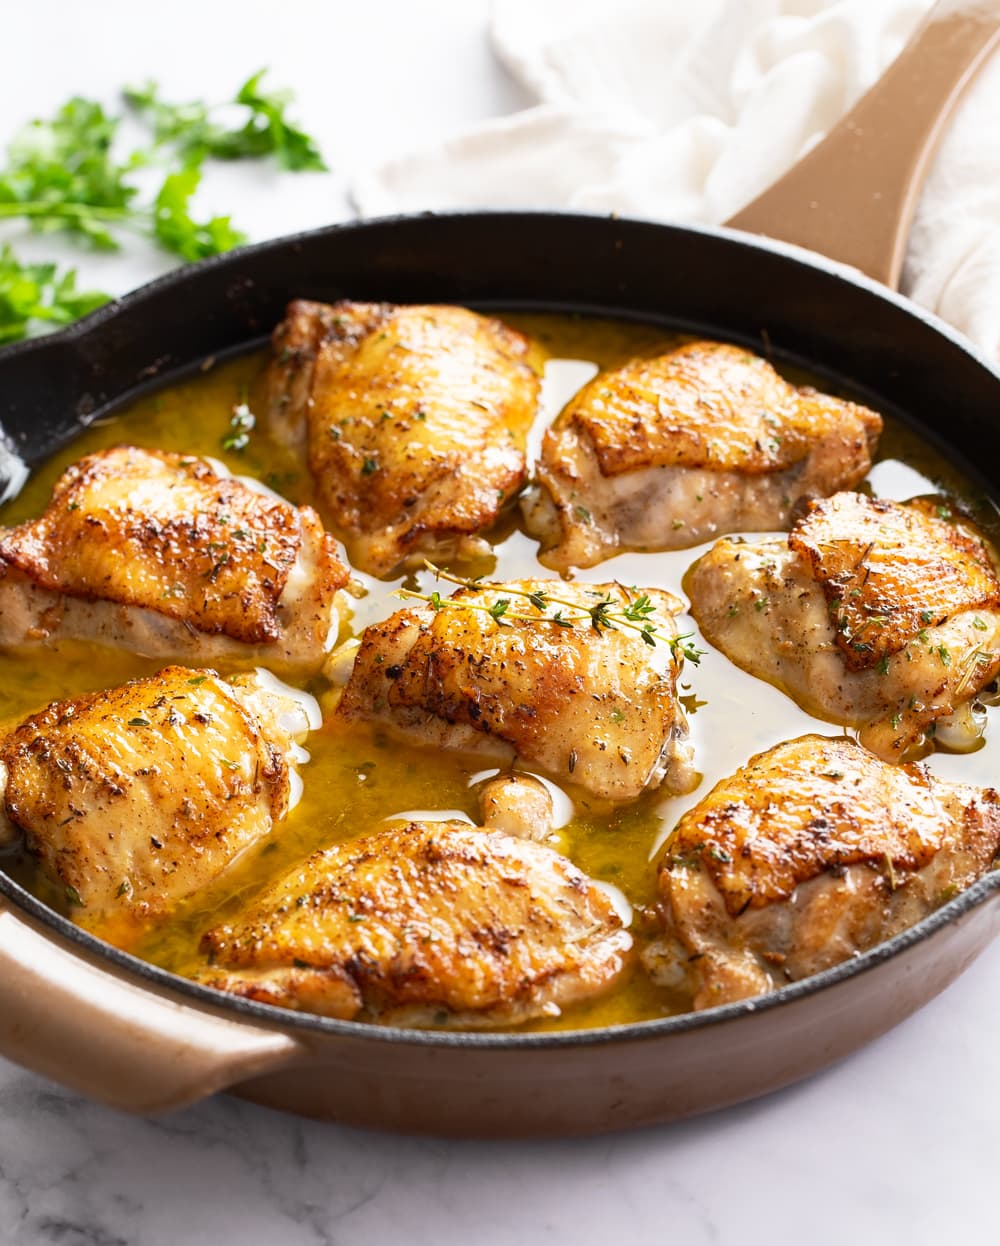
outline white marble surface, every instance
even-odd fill
[[[1000,1020],[1000,945],[985,955],[950,991],[894,1033],[819,1078],[763,1101],[676,1127],[573,1143],[500,1145],[392,1138],[303,1122],[221,1097],[159,1121],[132,1119],[94,1105],[0,1061],[0,1242],[7,1246],[175,1246],[230,1242],[290,1246],[330,1243],[425,1246],[652,1241],[698,1246],[702,1243],[886,1243],[996,1240],[995,1170],[1000,1148],[1000,1100],[994,1055]],[[486,5],[476,0],[284,3],[174,0],[169,6],[36,0],[2,9],[1,131],[52,107],[73,91],[109,96],[122,81],[158,76],[178,95],[227,92],[255,67],[270,64],[277,82],[297,85],[301,117],[318,133],[337,172],[328,178],[284,178],[230,171],[210,184],[208,207],[229,209],[257,237],[345,216],[344,179],[353,166],[523,103],[490,59],[482,34]],[[158,263],[140,248],[123,261],[89,261],[86,276],[122,290],[155,271]]]

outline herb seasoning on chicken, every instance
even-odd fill
[[[527,361],[527,338],[499,322],[459,307],[294,302],[275,334],[268,386],[271,429],[279,439],[304,451],[322,503],[359,569],[382,577],[427,558],[468,557],[489,550],[482,534],[515,499],[526,478],[525,441],[537,407],[539,378]]]
[[[67,638],[91,640],[150,656],[194,661],[264,661],[285,671],[315,671],[338,635],[340,593],[349,574],[315,512],[252,488],[202,458],[120,445],[85,457],[61,475],[43,516],[0,533],[0,645],[40,645]]]
[[[788,742],[754,757],[734,775],[720,783],[681,820],[668,843],[659,874],[660,901],[666,939],[645,955],[652,972],[667,981],[693,978],[695,1008],[705,1008],[764,993],[837,964],[912,925],[987,872],[1000,846],[1000,796],[995,789],[936,782],[920,764],[891,765],[879,760],[855,742],[812,735]]]
[[[869,469],[882,418],[863,406],[788,383],[764,360],[735,345],[695,341],[653,358],[636,359],[616,370],[600,374],[572,399],[545,437],[537,475],[538,486],[523,505],[528,531],[542,541],[541,563],[557,570],[595,565],[622,549],[662,550],[688,548],[725,531],[757,531],[785,528],[798,500],[855,485]]]
[[[854,493],[842,493],[812,504],[785,540],[749,542],[725,538],[697,563],[689,578],[692,609],[706,638],[737,665],[779,686],[808,709],[825,718],[860,729],[860,741],[885,760],[899,760],[923,743],[925,732],[947,733],[952,747],[975,747],[982,729],[967,711],[974,698],[1000,671],[1000,582],[981,534],[945,506],[922,498],[899,504]]]

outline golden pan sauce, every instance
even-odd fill
[[[489,764],[478,758],[404,745],[377,728],[328,722],[305,741],[312,760],[302,768],[303,800],[271,834],[130,951],[182,976],[204,962],[197,946],[204,930],[232,917],[262,889],[315,850],[378,830],[382,820],[407,813],[459,811],[478,821],[477,799],[469,781]],[[694,621],[683,615],[677,625],[707,651],[697,667],[687,663],[679,680],[702,780],[695,792],[679,798],[654,792],[616,809],[565,783],[574,812],[553,843],[587,873],[621,888],[636,912],[632,931],[640,948],[654,933],[655,866],[662,843],[682,813],[754,753],[812,729],[838,735],[841,729],[808,716],[779,690],[742,672],[700,638]],[[257,426],[242,452],[224,450],[234,405],[247,398],[252,411],[264,409],[256,394],[264,357],[255,354],[203,370],[203,374],[137,401],[89,429],[35,472],[19,496],[0,510],[0,523],[10,525],[42,513],[57,476],[71,463],[96,450],[122,443],[215,457],[237,474],[257,476],[296,504],[317,504],[307,470]],[[544,375],[542,410],[528,448],[535,452],[544,429],[567,399],[598,369],[614,367],[639,354],[657,353],[682,340],[650,326],[573,315],[505,315],[504,320],[533,338],[532,362]],[[112,686],[167,665],[90,643],[64,642],[22,654],[0,653],[0,724],[14,723],[54,699]],[[951,492],[972,511],[994,542],[1000,531],[995,510],[933,449],[897,422],[888,418],[872,476],[875,493],[899,499],[925,492]],[[630,978],[607,995],[518,1029],[563,1030],[628,1023],[687,1011],[691,1000],[650,982],[638,962]],[[579,574],[580,579],[664,587],[683,596],[683,575],[709,545],[667,553],[628,553]],[[495,544],[496,562],[460,569],[499,580],[551,574],[535,561],[536,545],[509,518]],[[988,784],[1000,773],[1000,732],[990,725],[984,746],[971,755],[933,754],[928,763],[940,778]],[[382,582],[357,574],[367,591],[342,629],[341,641],[402,606],[392,593],[404,581]],[[86,915],[43,877],[27,854],[5,860],[5,869],[44,902],[86,927]],[[337,694],[319,676],[305,685],[330,715]],[[430,575],[417,576],[429,592]]]

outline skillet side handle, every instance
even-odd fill
[[[251,1076],[294,1062],[305,1049],[290,1035],[218,1016],[210,1009],[179,1002],[92,962],[0,901],[0,1054],[44,1076],[110,1106],[142,1114],[181,1108]]]
[[[889,69],[832,131],[776,183],[727,222],[729,226],[794,243],[850,265],[893,288],[897,288],[916,203],[934,153],[948,121],[964,91],[1000,41],[1000,0],[940,0]]]

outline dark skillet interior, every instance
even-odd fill
[[[480,213],[401,218],[335,227],[270,242],[172,274],[100,311],[58,336],[0,350],[0,419],[10,447],[30,466],[44,459],[87,423],[155,384],[260,340],[277,323],[291,297],[460,303],[481,307],[582,312],[637,319],[740,342],[825,377],[852,395],[912,424],[995,500],[1000,484],[988,475],[1000,449],[1000,376],[947,326],[874,282],[804,252],[733,233],[569,214]],[[323,1019],[220,996],[108,947],[49,910],[0,872],[0,892],[64,936],[151,982],[238,1012],[281,1024],[406,1042],[495,1046],[554,1046],[594,1043],[611,1034],[649,1038],[776,1006],[872,968],[976,906],[1000,888],[1000,874],[989,875],[919,925],[857,959],[756,1001],[612,1030],[523,1035],[405,1031]]]

